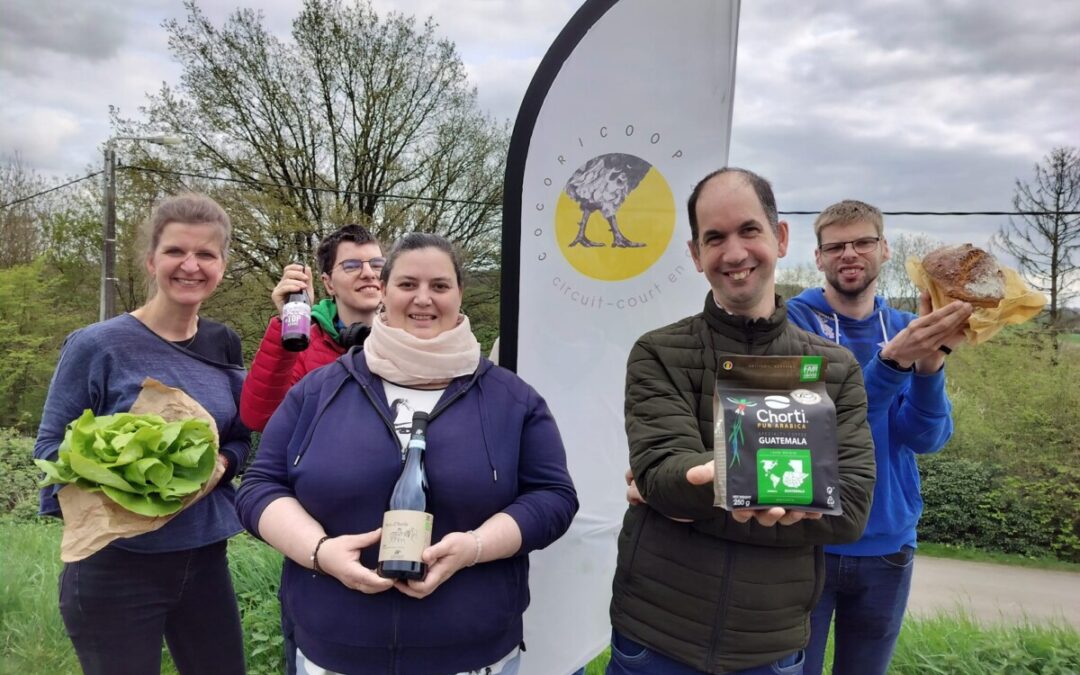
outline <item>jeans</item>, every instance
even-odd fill
[[[133,553],[110,546],[81,561],[64,565],[59,580],[60,611],[85,675],[143,675],[160,672],[163,636],[179,672],[185,675],[243,675],[245,668],[241,624],[226,557],[226,541],[194,549],[156,554]]]
[[[806,675],[819,675],[822,671],[829,626],[835,610],[833,675],[884,675],[891,659],[906,607],[912,578],[914,549],[906,545],[900,552],[891,555],[858,557],[826,554],[826,579],[822,596],[811,615],[811,637],[807,648]]]
[[[606,670],[606,675],[704,675],[704,671],[700,671],[661,654],[625,636],[613,629],[611,647],[611,658]],[[780,659],[773,663],[732,672],[727,675],[803,675],[803,652],[799,651]]]

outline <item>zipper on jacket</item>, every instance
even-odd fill
[[[728,606],[730,605],[730,592],[733,579],[735,548],[729,541],[725,546],[725,563],[727,572],[719,601],[714,632],[706,656],[706,669],[712,669],[716,652],[720,647],[720,642],[724,629]]]
[[[393,422],[384,412],[375,396],[367,384],[361,381],[357,378],[355,378],[375,410],[386,425],[391,434],[392,438],[397,439],[400,446],[400,441]],[[404,463],[406,455],[406,448],[401,445],[400,452],[400,462]]]
[[[460,387],[451,397],[443,401],[438,402],[429,414],[429,423],[438,415],[450,405],[454,402],[462,397],[475,383],[479,377],[480,369],[478,368],[474,373],[471,379]]]
[[[343,379],[338,384],[328,400],[318,411],[315,418],[310,426],[307,438],[305,438],[305,442],[298,452],[293,464],[296,468],[310,445],[310,438],[315,428],[331,402],[336,397],[347,380]]]

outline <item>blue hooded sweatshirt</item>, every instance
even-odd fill
[[[916,547],[916,528],[923,506],[915,455],[940,451],[952,433],[951,405],[945,393],[944,369],[928,374],[897,370],[883,362],[879,356],[881,348],[915,319],[915,315],[889,307],[882,296],[876,296],[873,313],[865,319],[857,320],[836,313],[827,302],[822,288],[807,290],[787,302],[789,319],[800,328],[841,344],[854,354],[863,371],[868,401],[868,418],[875,446],[877,476],[869,519],[863,536],[854,543],[824,547],[827,553],[854,556],[875,556],[896,553],[904,546]]]

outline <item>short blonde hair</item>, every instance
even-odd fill
[[[188,192],[169,197],[158,203],[153,210],[150,217],[142,227],[145,241],[145,255],[148,259],[154,252],[160,241],[161,234],[165,226],[170,223],[191,224],[209,224],[218,226],[222,236],[222,256],[226,259],[231,238],[231,220],[222,207],[212,198],[200,193]]]
[[[814,222],[814,230],[819,246],[821,242],[821,233],[823,229],[831,225],[841,225],[859,221],[865,221],[873,224],[879,237],[884,237],[883,215],[878,208],[864,202],[856,200],[843,200],[827,207],[818,216]]]

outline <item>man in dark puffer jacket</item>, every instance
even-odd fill
[[[726,168],[709,175],[696,186],[689,199],[690,253],[712,286],[702,313],[650,332],[637,341],[628,360],[625,411],[632,475],[646,503],[630,505],[619,539],[611,612],[613,631],[610,674],[802,673],[803,649],[809,638],[809,614],[821,591],[824,578],[822,545],[855,541],[862,533],[870,508],[875,472],[873,446],[866,418],[866,397],[859,365],[848,351],[788,324],[784,303],[774,293],[776,260],[787,252],[788,224],[779,220],[771,187],[764,179],[746,170]],[[784,355],[824,355],[827,359],[826,386],[836,408],[842,516],[779,509],[730,512],[713,506],[713,389],[718,359],[721,354]]]

